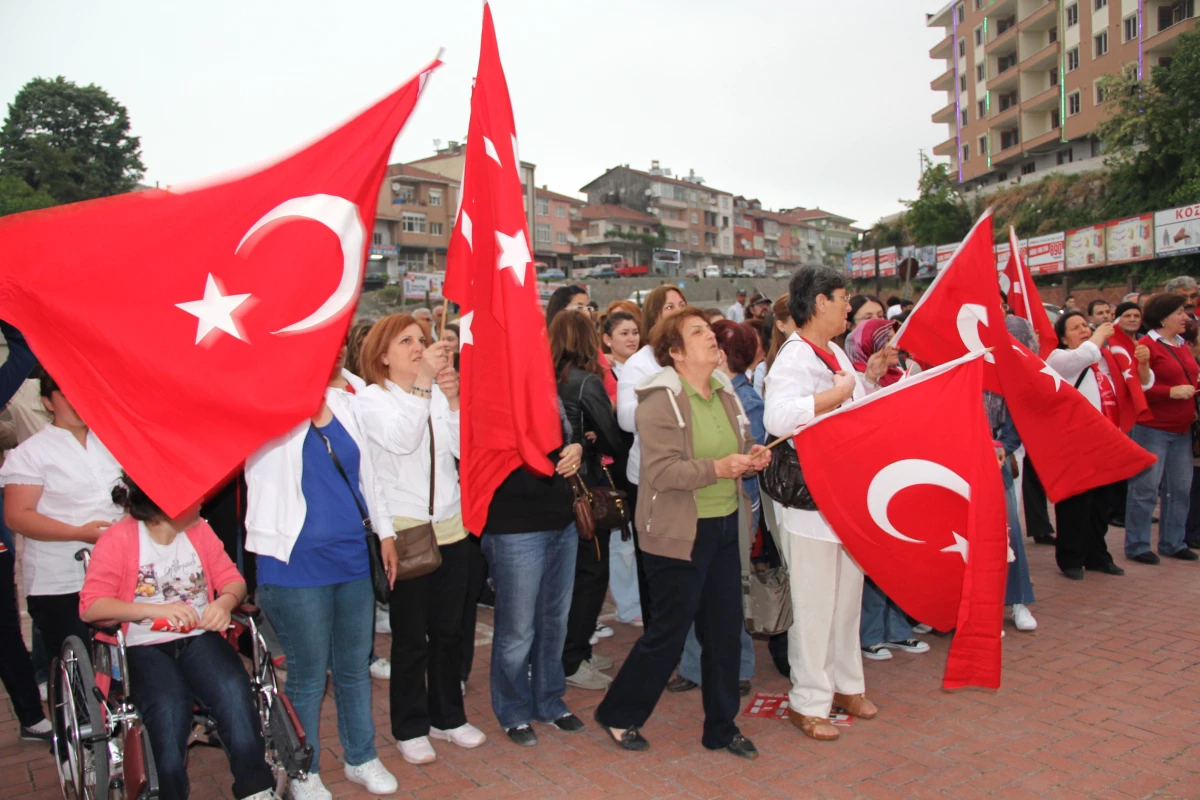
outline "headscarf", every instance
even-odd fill
[[[1029,321],[1014,314],[1006,315],[1005,324],[1008,331],[1014,338],[1028,349],[1034,352],[1038,352],[1038,345],[1033,327]]]
[[[890,320],[872,319],[861,322],[849,335],[846,340],[846,353],[857,372],[865,372],[868,361],[872,355],[884,349],[895,331],[895,322]],[[879,382],[881,386],[891,385],[905,375],[901,369],[890,366]]]

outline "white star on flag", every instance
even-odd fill
[[[473,336],[471,330],[474,312],[472,311],[461,316],[459,323],[459,336],[460,346],[473,345]]]
[[[471,219],[465,210],[460,210],[460,230],[467,242],[469,248],[473,250],[472,229],[472,223]]]
[[[1057,392],[1061,386],[1062,382],[1061,376],[1048,365],[1044,365],[1039,373],[1048,375],[1054,380],[1055,386],[1055,391]]]
[[[502,249],[497,259],[497,269],[511,268],[514,277],[523,287],[528,263],[532,260],[523,230],[518,230],[514,236],[509,236],[497,230],[495,234],[498,246]]]
[[[962,557],[964,564],[968,562],[968,540],[956,533],[952,533],[955,540],[955,544],[942,548],[941,552],[954,553],[959,553]]]
[[[502,167],[502,162],[498,154],[498,152],[493,142],[488,137],[484,136],[483,139],[486,154]]]
[[[252,296],[249,294],[225,295],[213,275],[209,273],[207,277],[203,300],[179,303],[175,306],[199,319],[195,344],[199,344],[205,337],[215,329],[219,329],[242,341],[246,341],[233,317],[234,311]]]

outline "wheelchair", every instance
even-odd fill
[[[54,753],[65,751],[66,757],[59,769],[60,788],[65,800],[152,800],[160,795],[149,735],[131,699],[125,640],[120,623],[97,623],[92,626],[110,641],[98,637],[90,647],[77,637],[69,637],[52,664],[49,691]],[[245,603],[233,615],[226,637],[236,649],[243,632],[249,634],[252,652],[250,680],[266,746],[266,760],[275,775],[275,796],[284,797],[289,781],[306,778],[314,751],[288,698],[280,691],[275,667],[257,623],[259,609]],[[193,740],[220,747],[215,723],[198,704],[193,710]],[[87,567],[91,551],[82,548],[75,557]]]

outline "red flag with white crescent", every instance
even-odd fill
[[[1107,361],[1116,391],[1122,430],[1129,433],[1135,423],[1148,421],[1153,418],[1138,373],[1135,355],[1138,345],[1123,331],[1114,325],[1114,332],[1102,352]]]
[[[1006,292],[1007,302],[1012,313],[1028,321],[1037,335],[1039,355],[1044,359],[1051,352],[1058,347],[1058,340],[1047,312],[1029,271],[1014,228],[1010,226],[1010,258],[1003,274],[1007,280],[1009,288]]]

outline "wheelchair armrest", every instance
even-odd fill
[[[99,620],[88,623],[90,627],[99,632],[111,636],[115,636],[120,630],[123,623],[115,620]]]
[[[259,607],[248,602],[244,602],[237,608],[236,612],[248,617],[256,617],[259,613]]]

